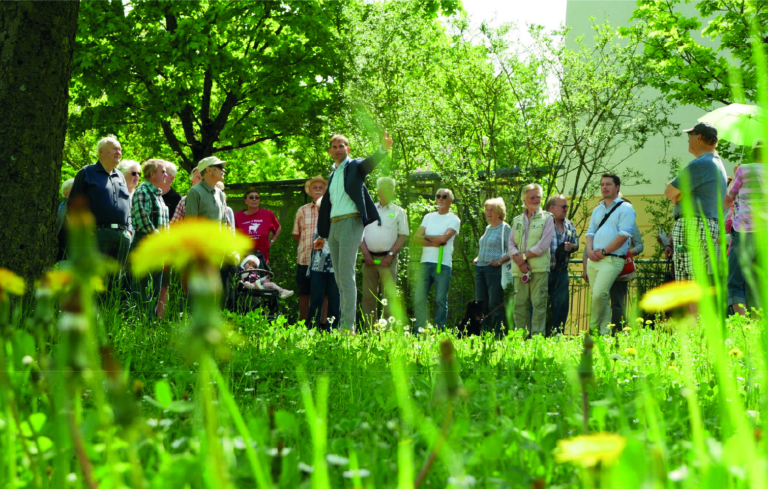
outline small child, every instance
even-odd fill
[[[293,291],[281,288],[273,282],[268,281],[266,276],[262,277],[257,270],[260,266],[260,261],[255,255],[248,255],[243,261],[241,265],[240,278],[244,287],[257,290],[270,289],[279,291],[281,300],[287,298],[293,295]]]

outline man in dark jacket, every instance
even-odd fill
[[[335,277],[340,292],[341,304],[341,317],[338,324],[343,328],[354,333],[357,295],[355,273],[358,252],[365,226],[379,220],[379,215],[364,182],[367,175],[373,171],[393,145],[392,139],[386,131],[382,144],[374,154],[365,159],[349,159],[350,146],[347,138],[342,135],[336,135],[331,138],[329,152],[335,161],[328,183],[328,189],[320,207],[317,229],[319,237],[315,240],[314,249],[323,249],[326,239],[328,240]]]

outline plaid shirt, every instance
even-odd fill
[[[170,219],[170,224],[174,224],[184,219],[186,211],[186,196],[183,196],[176,208],[175,212],[171,220]]]
[[[575,245],[578,245],[578,236],[574,225],[566,218],[563,223],[564,228],[561,235],[555,224],[555,234],[551,242],[550,259],[550,270],[554,270],[556,265],[556,258],[555,256],[557,247],[564,242],[568,241]],[[569,265],[571,254],[567,253],[565,261],[565,268]]]
[[[319,212],[319,207],[313,202],[302,206],[298,211],[294,223],[292,234],[300,236],[297,251],[297,261],[299,265],[309,265],[313,246],[313,237],[316,231]]]
[[[168,209],[162,198],[162,191],[149,182],[145,182],[137,187],[132,198],[131,213],[131,217],[136,235],[140,236],[152,234],[157,230],[167,228],[169,220]]]

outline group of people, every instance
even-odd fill
[[[311,202],[298,209],[291,234],[298,244],[296,276],[301,320],[323,329],[336,327],[355,332],[358,290],[355,277],[359,250],[363,254],[361,319],[372,324],[378,320],[379,303],[388,318],[397,295],[398,257],[410,234],[406,211],[394,203],[396,181],[386,176],[376,180],[378,202],[374,203],[365,181],[394,145],[386,132],[380,148],[367,158],[350,158],[350,142],[342,135],[332,136],[328,149],[334,163],[328,180],[318,175],[304,183]],[[98,162],[85,167],[61,187],[66,198],[85,197],[94,215],[99,249],[123,265],[129,253],[143,238],[187,217],[210,219],[253,238],[253,251],[242,261],[239,278],[247,288],[270,288],[285,298],[293,294],[258,273],[269,260],[270,249],[282,232],[275,214],[260,207],[260,192],[249,188],[244,195],[245,210],[235,213],[227,205],[222,182],[226,173],[226,163],[213,156],[202,159],[191,173],[192,188],[184,198],[171,188],[177,170],[175,164],[155,158],[142,163],[121,160],[122,148],[113,135],[98,141]],[[554,195],[542,206],[543,188],[533,182],[522,189],[523,212],[506,223],[506,204],[500,197],[487,200],[483,206],[488,225],[479,241],[479,253],[474,260],[476,300],[484,305],[485,327],[499,335],[505,322],[504,290],[514,286],[514,326],[535,334],[562,334],[569,314],[569,259],[580,247],[575,225],[567,218],[568,202],[564,195]],[[675,225],[665,249],[674,262],[677,280],[698,279],[694,256],[703,256],[708,272],[713,273],[706,240],[718,243],[718,205],[731,210],[733,225],[727,299],[738,313],[758,303],[751,278],[742,271],[756,260],[754,231],[757,227],[753,214],[762,202],[763,164],[741,165],[727,193],[725,170],[716,150],[717,130],[702,122],[689,130],[689,150],[695,157],[667,187],[665,195],[675,203]],[[626,322],[627,285],[635,269],[626,263],[644,250],[633,206],[621,196],[619,176],[604,173],[599,184],[603,198],[592,212],[585,239],[583,277],[591,286],[592,313],[591,328],[604,334]],[[424,216],[411,241],[423,247],[414,292],[415,330],[427,327],[428,294],[434,285],[436,311],[433,323],[440,329],[446,326],[454,244],[462,221],[451,210],[455,194],[444,187],[436,192],[436,210]],[[162,317],[168,270],[132,283],[133,293],[152,306],[152,313]],[[66,200],[59,209],[57,231],[65,244]],[[691,195],[693,213],[684,214],[680,208],[683,194]],[[754,161],[761,161],[762,140],[755,143]],[[66,258],[66,245],[61,246],[60,258]],[[232,278],[231,272],[222,271],[223,279]]]

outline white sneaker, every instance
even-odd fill
[[[284,299],[289,297],[293,295],[294,293],[293,291],[289,290],[283,290],[280,295],[280,299]]]

